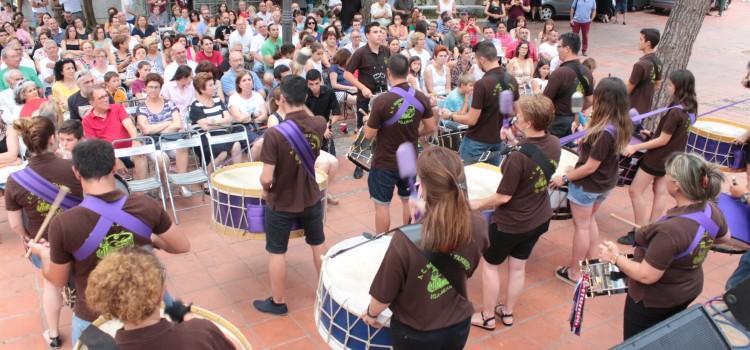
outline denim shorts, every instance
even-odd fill
[[[501,142],[496,144],[491,144],[477,141],[465,136],[462,141],[459,150],[460,158],[467,164],[478,162],[484,153],[488,151],[493,152],[490,157],[485,162],[499,167],[502,157],[499,153],[505,148],[505,144]]]
[[[616,12],[623,13],[623,14],[627,12],[627,1],[617,2],[615,8]]]
[[[42,262],[40,256],[35,254],[33,254],[30,256],[30,260],[32,264],[32,265],[38,269],[41,269],[42,265]]]
[[[602,193],[597,193],[587,192],[583,190],[583,188],[571,182],[568,186],[568,200],[580,206],[585,207],[592,207],[596,203],[600,203],[604,201],[609,194],[611,190],[606,191]]]
[[[399,174],[398,170],[390,170],[373,168],[369,171],[368,182],[368,187],[371,199],[381,205],[388,205],[391,201],[393,197],[393,188],[397,186],[399,198],[408,198],[410,193],[408,180],[402,179]]]

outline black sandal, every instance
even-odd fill
[[[514,314],[510,313],[505,313],[504,306],[503,304],[500,304],[495,307],[495,314],[500,317],[501,323],[505,326],[509,327],[513,326],[513,321],[509,322],[504,321],[507,318],[512,318]],[[498,308],[500,308],[500,312],[498,312]]]
[[[479,314],[482,320],[482,323],[476,323],[472,320],[471,324],[474,326],[490,331],[496,330],[495,329],[495,327],[492,327],[488,326],[489,322],[495,320],[495,317],[493,316],[489,318],[485,318],[482,311],[481,310]]]

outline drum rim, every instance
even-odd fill
[[[191,313],[199,315],[203,318],[220,325],[229,331],[239,342],[244,348],[240,350],[252,350],[252,345],[237,327],[221,316],[206,309],[193,305],[190,309]],[[99,317],[91,323],[98,328],[105,323],[113,320],[120,321],[115,319],[106,319],[102,316]],[[81,350],[83,345],[79,340],[73,345],[73,350]]]
[[[244,229],[240,229],[227,226],[221,223],[216,221],[215,214],[214,216],[212,212],[212,224],[214,231],[225,236],[241,238],[246,238],[252,240],[266,240],[266,232],[250,232]],[[305,230],[301,229],[290,231],[290,238],[299,238],[304,237],[304,231]]]
[[[568,151],[574,154],[580,158],[580,154],[577,150],[572,147],[562,146],[561,149],[561,153],[563,149],[564,150]]]
[[[700,127],[693,124],[690,128],[690,133],[713,140],[722,142],[731,143],[735,142],[735,138],[719,134],[706,130],[700,129]],[[700,121],[719,123],[728,125],[742,129],[746,131],[750,129],[745,125],[729,120],[713,117],[701,117],[696,120],[696,124]]]
[[[216,190],[226,194],[244,196],[256,198],[261,198],[263,193],[263,189],[255,189],[241,188],[230,185],[220,183],[216,181],[216,176],[223,173],[231,170],[255,166],[262,167],[264,163],[260,162],[245,162],[243,163],[230,165],[221,168],[212,173],[210,178],[212,190]],[[328,181],[327,175],[323,172],[316,168],[316,180],[321,191],[327,189]],[[317,181],[318,176],[322,181]]]

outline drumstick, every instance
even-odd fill
[[[55,216],[58,209],[62,201],[65,197],[70,191],[70,190],[67,186],[61,185],[57,194],[51,205],[49,210],[43,222],[36,234],[31,243],[37,243],[46,229],[51,219]],[[28,259],[32,253],[30,247],[24,256],[24,257]]]
[[[610,216],[618,220],[635,228],[635,229],[639,229],[641,226],[627,219],[621,217],[614,213],[610,213]]]

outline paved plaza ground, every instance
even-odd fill
[[[310,251],[302,239],[293,240],[287,256],[289,317],[276,317],[258,313],[251,305],[251,300],[268,297],[270,291],[264,242],[225,237],[216,233],[211,226],[209,206],[180,213],[180,227],[189,238],[192,248],[190,253],[177,256],[159,254],[167,266],[169,291],[175,296],[218,313],[241,329],[255,349],[327,349],[316,330],[313,319],[317,275],[310,260]],[[539,241],[528,263],[526,289],[515,312],[515,325],[508,329],[500,326],[493,332],[472,328],[467,349],[604,349],[621,342],[622,316],[624,295],[591,299],[587,302],[582,336],[571,335],[567,321],[573,289],[553,277],[553,268],[566,262],[569,257],[572,237],[572,221],[553,221],[549,232]],[[736,1],[723,17],[707,17],[694,48],[689,67],[695,74],[701,111],[750,96],[750,91],[742,89],[739,84],[750,56],[750,26],[746,24],[750,3]],[[0,210],[0,349],[45,349],[41,334],[45,328],[40,301],[40,279],[31,264],[21,258],[22,248],[18,238],[8,228],[4,207]],[[639,55],[637,48],[639,29],[643,27],[663,28],[668,17],[648,11],[628,14],[627,25],[595,23],[592,28],[589,55],[598,61],[597,80],[610,75],[626,78],[632,64]],[[341,156],[342,174],[332,186],[332,192],[341,202],[340,206],[329,207],[326,224],[327,245],[374,230],[374,210],[367,193],[366,178],[355,180],[351,177],[352,165]],[[736,266],[739,257],[711,252],[704,265],[705,283],[703,292],[696,302],[702,302],[723,292],[724,283]],[[630,203],[625,188],[617,188],[598,213],[597,218],[603,239],[614,239],[630,228],[610,218],[610,212],[631,219]],[[715,116],[750,124],[748,104]],[[469,297],[478,307],[481,302],[481,277],[478,273],[469,283]],[[63,309],[62,332],[66,348],[70,348],[70,309]],[[200,198],[178,199],[178,206],[200,203]],[[400,205],[391,207],[392,217],[399,217]],[[535,34],[541,25],[535,23],[531,25]],[[346,136],[342,136],[338,143],[344,145]]]

